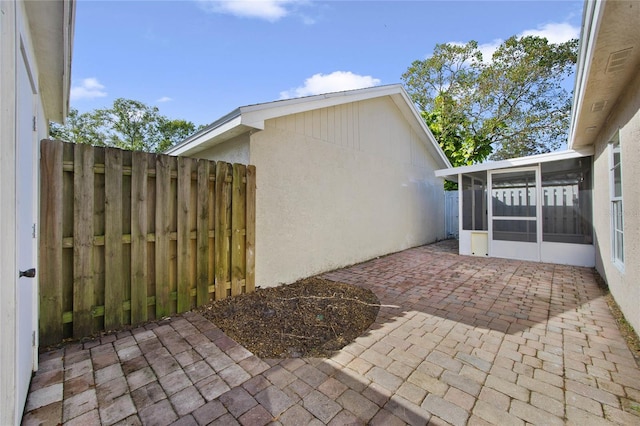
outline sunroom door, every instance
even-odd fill
[[[495,171],[490,173],[489,223],[490,245],[490,256],[525,260],[540,261],[539,243],[541,239],[538,186],[539,178],[539,169],[535,167]]]

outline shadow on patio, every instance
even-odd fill
[[[458,256],[450,240],[433,245],[422,246],[322,275],[323,277],[373,289],[383,305],[374,324],[367,332],[328,359],[258,359],[201,316],[192,313],[119,334],[41,355],[41,369],[33,379],[23,424],[133,424],[232,425],[369,424],[374,425],[427,424],[637,424],[640,420],[640,371],[619,332],[592,269],[506,260]]]

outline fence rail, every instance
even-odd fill
[[[44,140],[41,144],[40,259],[39,272],[40,294],[40,345],[56,344],[66,338],[80,338],[127,325],[133,325],[187,311],[210,301],[253,291],[255,287],[255,206],[256,176],[254,166],[145,153]]]

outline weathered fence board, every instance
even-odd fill
[[[124,297],[122,241],[122,218],[123,214],[122,201],[122,187],[123,183],[122,166],[122,150],[110,148],[105,150],[105,329],[110,330],[121,327],[125,322],[122,301],[128,299]]]
[[[233,169],[231,231],[231,295],[234,296],[242,293],[242,281],[246,275],[245,250],[245,218],[246,180],[246,166],[239,164],[234,164]]]
[[[93,174],[94,152],[94,147],[84,145],[76,147],[74,151],[74,218],[73,243],[73,312],[74,316],[73,327],[73,334],[79,336],[91,335],[94,331],[94,325],[92,314],[94,303],[93,236],[93,215],[94,209],[93,190],[94,172]],[[46,278],[41,276],[41,280]]]
[[[256,168],[252,165],[248,165],[246,173],[246,233],[245,237],[246,253],[246,267],[245,290],[247,293],[255,291],[255,244],[256,230],[255,226],[256,220]]]
[[[147,197],[148,167],[147,162],[148,154],[135,151],[132,155],[132,164],[131,185],[132,189],[131,206],[132,213],[131,220],[131,322],[135,324],[143,322],[148,319],[147,285],[148,275],[147,231],[148,227],[147,208]]]
[[[196,242],[197,252],[196,256],[197,296],[196,304],[201,305],[209,302],[209,252],[211,247],[209,237],[209,215],[211,210],[209,208],[209,201],[210,171],[209,162],[205,160],[199,160],[197,164],[197,205]]]
[[[63,334],[63,324],[61,320],[63,311],[63,246],[60,242],[63,238],[63,211],[62,207],[63,191],[63,172],[61,167],[63,160],[63,145],[49,141],[42,141],[41,179],[48,184],[41,187],[40,219],[41,226],[39,258],[50,260],[39,267],[38,276],[48,277],[49,285],[40,287],[40,319],[41,323],[40,334],[62,338]]]
[[[177,157],[71,144],[55,141],[43,141],[41,146],[40,295],[40,345],[56,344],[65,338],[78,338],[183,312],[211,301],[255,290],[255,167]]]
[[[215,215],[217,219],[215,230],[215,274],[216,288],[215,286],[216,299],[223,299],[227,297],[227,285],[229,284],[230,256],[229,231],[230,223],[229,212],[231,205],[231,182],[232,178],[231,167],[228,163],[218,162],[216,169],[216,192]]]

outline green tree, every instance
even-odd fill
[[[577,57],[577,39],[554,45],[543,38],[531,36],[518,38],[514,36],[502,43],[488,61],[484,61],[476,41],[472,41],[464,45],[450,44],[437,44],[431,57],[413,62],[402,77],[409,94],[422,111],[426,122],[454,166],[471,164],[483,161],[488,157],[495,160],[543,153],[557,149],[566,138],[572,97],[563,87],[564,80],[572,73]]]
[[[111,107],[80,114],[76,109],[71,109],[66,124],[62,125],[51,123],[50,128],[51,137],[75,143],[81,143],[102,146],[116,147],[124,149],[151,152],[161,152],[195,132],[198,128],[191,122],[184,120],[172,120],[160,114],[157,107],[150,107],[139,101],[117,98]]]

